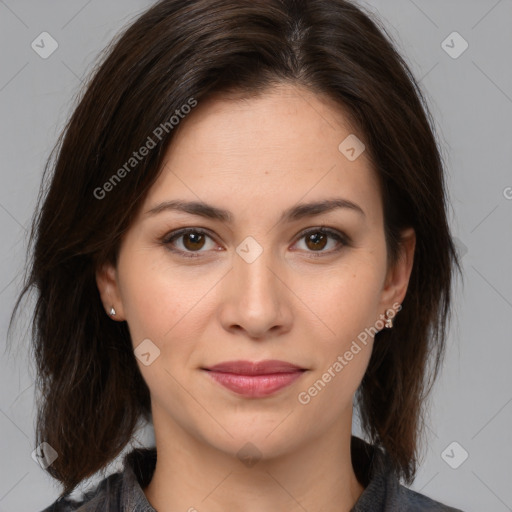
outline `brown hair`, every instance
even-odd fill
[[[450,304],[453,269],[460,266],[447,222],[443,167],[431,115],[419,86],[386,31],[372,15],[346,0],[161,0],[144,13],[112,42],[86,85],[74,111],[47,162],[43,179],[53,170],[48,186],[41,190],[30,236],[30,268],[12,314],[11,324],[23,296],[34,286],[37,292],[32,333],[40,396],[36,428],[37,444],[46,440],[60,455],[46,470],[63,484],[63,495],[114,459],[128,443],[140,418],[150,419],[150,394],[136,363],[126,322],[114,322],[106,315],[95,282],[95,269],[105,261],[115,264],[121,238],[161,170],[163,159],[175,131],[165,129],[155,146],[120,183],[110,181],[140,147],[184,105],[218,94],[237,92],[251,98],[282,82],[297,85],[327,96],[344,108],[362,138],[382,186],[386,240],[390,264],[397,260],[401,229],[412,226],[417,234],[414,263],[407,292],[393,329],[378,331],[369,365],[357,394],[363,429],[370,440],[390,453],[396,473],[411,484],[417,468],[418,439],[424,425],[422,408],[442,362]],[[107,197],[97,191],[107,182],[111,183]]]

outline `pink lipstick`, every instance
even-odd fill
[[[271,395],[289,385],[296,380],[304,373],[305,369],[293,364],[284,361],[276,360],[269,360],[257,362],[239,360],[220,363],[210,367],[203,368],[210,376],[214,380],[237,394],[253,398],[258,398]]]

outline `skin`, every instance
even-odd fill
[[[306,406],[298,402],[298,393],[308,390],[349,347],[357,335],[380,320],[384,312],[404,300],[413,261],[415,238],[413,229],[405,230],[401,260],[392,268],[387,262],[382,203],[377,179],[365,152],[351,162],[337,149],[340,143],[353,131],[338,104],[304,89],[282,84],[256,98],[240,101],[220,97],[202,102],[182,121],[167,154],[163,171],[149,192],[133,224],[123,238],[117,267],[105,266],[97,270],[97,282],[106,312],[115,307],[115,321],[127,321],[134,348],[148,338],[161,352],[148,367],[136,360],[150,390],[158,460],[153,478],[144,491],[152,506],[162,512],[179,510],[260,512],[267,511],[350,511],[364,489],[355,477],[350,454],[353,398],[367,368],[373,345],[372,336],[350,362]],[[215,382],[199,368],[234,359],[252,360],[282,359],[307,369],[297,381],[267,398],[242,397]],[[279,224],[281,212],[297,204],[342,197],[360,205],[365,216],[346,208]],[[173,199],[205,202],[232,212],[233,224],[176,211],[146,214],[154,206]],[[200,255],[192,259],[172,252],[160,241],[165,235],[184,227],[203,228],[210,233],[202,242],[182,236],[173,241],[175,249]],[[346,246],[329,236],[323,243],[311,244],[301,232],[324,225],[351,237]],[[249,264],[235,250],[250,235],[264,251]],[[253,466],[242,463],[236,453],[249,441],[260,458]]]

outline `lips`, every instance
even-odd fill
[[[284,361],[274,360],[260,361],[262,362],[238,361],[233,361],[225,362],[203,369],[214,381],[220,384],[238,395],[250,398],[261,398],[271,395],[288,386],[296,380],[307,370],[296,365]]]
[[[240,360],[224,362],[205,368],[206,370],[243,375],[266,375],[282,373],[289,373],[306,370],[305,369],[291,363],[285,361],[275,360],[267,360],[259,362],[255,362]]]

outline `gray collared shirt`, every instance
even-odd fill
[[[351,441],[351,457],[356,476],[365,489],[351,510],[353,512],[463,512],[459,509],[450,507],[407,488],[400,484],[391,467],[389,458],[384,451],[353,435]],[[156,465],[156,448],[136,448],[124,457],[124,469],[107,477],[100,482],[95,489],[88,492],[78,502],[66,497],[57,500],[41,512],[157,512],[149,503],[143,491],[151,480]]]

